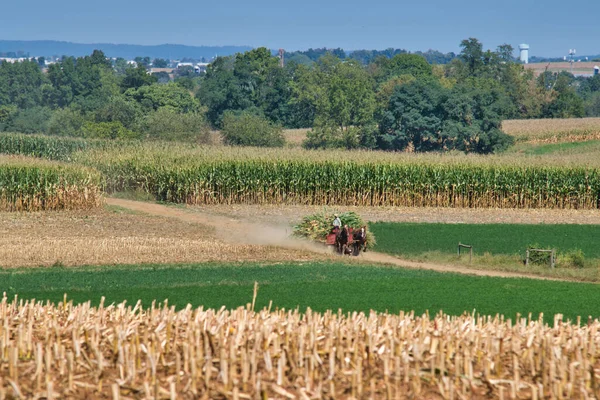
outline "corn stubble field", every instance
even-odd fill
[[[277,310],[253,312],[251,304],[234,310],[193,309],[189,306],[178,312],[165,304],[146,308],[124,304],[92,307],[88,303],[75,306],[66,300],[56,305],[15,299],[10,301],[4,297],[0,303],[0,398],[171,398],[227,398],[240,399],[263,398],[448,398],[593,398],[599,391],[600,322],[591,321],[586,324],[566,322],[558,314],[552,327],[530,318],[520,318],[513,322],[499,317],[429,315],[370,313],[320,313]]]

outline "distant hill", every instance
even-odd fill
[[[22,41],[0,40],[0,53],[19,53],[25,56],[34,57],[44,56],[44,57],[65,55],[78,57],[91,54],[96,49],[102,50],[108,57],[121,57],[127,59],[132,59],[138,56],[154,58],[177,59],[187,58],[198,59],[204,58],[209,59],[217,56],[224,56],[247,51],[253,48],[248,46],[191,46],[171,44],[153,45],[110,44],[108,43],[86,44],[48,40],[38,41]]]

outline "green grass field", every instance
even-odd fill
[[[539,155],[558,154],[567,155],[597,152],[600,150],[600,141],[594,140],[590,141],[557,143],[547,144],[531,144],[527,143],[523,144],[517,144],[507,151],[512,152],[522,153],[530,155]]]
[[[65,292],[76,302],[92,300],[96,305],[103,295],[108,303],[126,300],[133,305],[140,298],[145,305],[168,298],[169,304],[183,307],[188,304],[215,308],[240,306],[251,302],[254,280],[259,282],[257,307],[267,306],[271,299],[274,307],[326,310],[367,311],[371,309],[396,313],[401,310],[435,313],[440,310],[450,314],[458,314],[475,309],[482,314],[502,314],[513,318],[517,312],[525,315],[531,311],[535,317],[542,311],[549,321],[556,312],[573,319],[578,315],[600,317],[600,287],[594,284],[482,277],[383,267],[371,267],[339,263],[283,263],[270,265],[250,264],[225,265],[221,264],[154,266],[121,266],[0,270],[1,289],[11,298],[18,293],[19,297],[40,300],[61,301]]]
[[[586,258],[600,258],[600,247],[597,242],[600,237],[600,225],[549,224],[448,224],[422,223],[394,223],[378,222],[368,225],[377,238],[376,250],[391,254],[412,256],[435,251],[442,253],[456,254],[458,242],[474,246],[474,254],[481,254],[488,252],[494,255],[510,255],[519,254],[524,255],[527,246],[535,244],[545,248],[556,248],[559,252],[577,249],[582,250]]]

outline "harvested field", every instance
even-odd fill
[[[541,74],[546,70],[553,73],[563,72],[569,72],[572,70],[572,74],[579,74],[592,75],[595,66],[600,65],[600,62],[596,61],[583,61],[575,62],[571,65],[570,61],[564,61],[560,62],[545,62],[524,64],[524,68],[527,70],[532,70],[536,76]]]
[[[538,143],[580,142],[600,139],[600,118],[572,118],[568,119],[542,119],[520,120],[505,120],[502,124],[502,130],[515,138],[517,142]]]
[[[228,205],[188,206],[186,210],[201,213],[218,215],[247,220],[255,222],[293,225],[299,222],[302,217],[325,210],[338,211],[352,211],[357,213],[367,221],[372,222],[382,221],[389,222],[462,223],[474,224],[489,223],[540,224],[593,224],[600,225],[600,210],[574,210],[538,209],[479,209],[419,207],[376,207],[334,206],[272,205],[245,205],[235,204]]]
[[[205,225],[160,217],[101,210],[86,212],[65,212],[20,214],[12,213],[0,213],[0,267],[35,266],[61,264],[67,266],[82,265],[220,261],[316,259],[319,255],[297,250],[281,249],[271,246],[253,246],[242,243],[226,243],[216,237],[214,229]]]
[[[28,302],[8,301],[5,296],[0,303],[0,352],[4,361],[0,366],[0,397],[5,398],[153,398],[348,398],[549,398],[594,397],[597,389],[600,348],[600,323],[596,320],[583,324],[563,321],[559,314],[550,326],[530,317],[512,321],[500,316],[488,317],[469,315],[454,317],[441,314],[432,319],[429,315],[370,313],[324,313],[289,311],[253,311],[251,305],[231,311],[187,308],[178,312],[166,305],[147,308],[123,304],[94,308],[87,304],[76,306],[66,300],[58,305]]]

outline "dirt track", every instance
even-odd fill
[[[107,204],[153,215],[179,219],[187,222],[203,224],[216,228],[217,237],[226,242],[233,243],[241,243],[253,245],[263,245],[276,246],[296,250],[306,250],[322,254],[330,253],[328,249],[316,244],[301,240],[290,238],[290,225],[268,225],[264,223],[250,222],[225,216],[201,212],[199,208],[191,209],[171,207],[159,204],[112,198],[106,198]],[[432,270],[440,272],[448,272],[481,276],[523,278],[527,278],[543,280],[563,280],[548,277],[499,271],[473,269],[455,265],[415,262],[376,252],[367,252],[352,260],[359,263],[379,263],[407,268]]]

